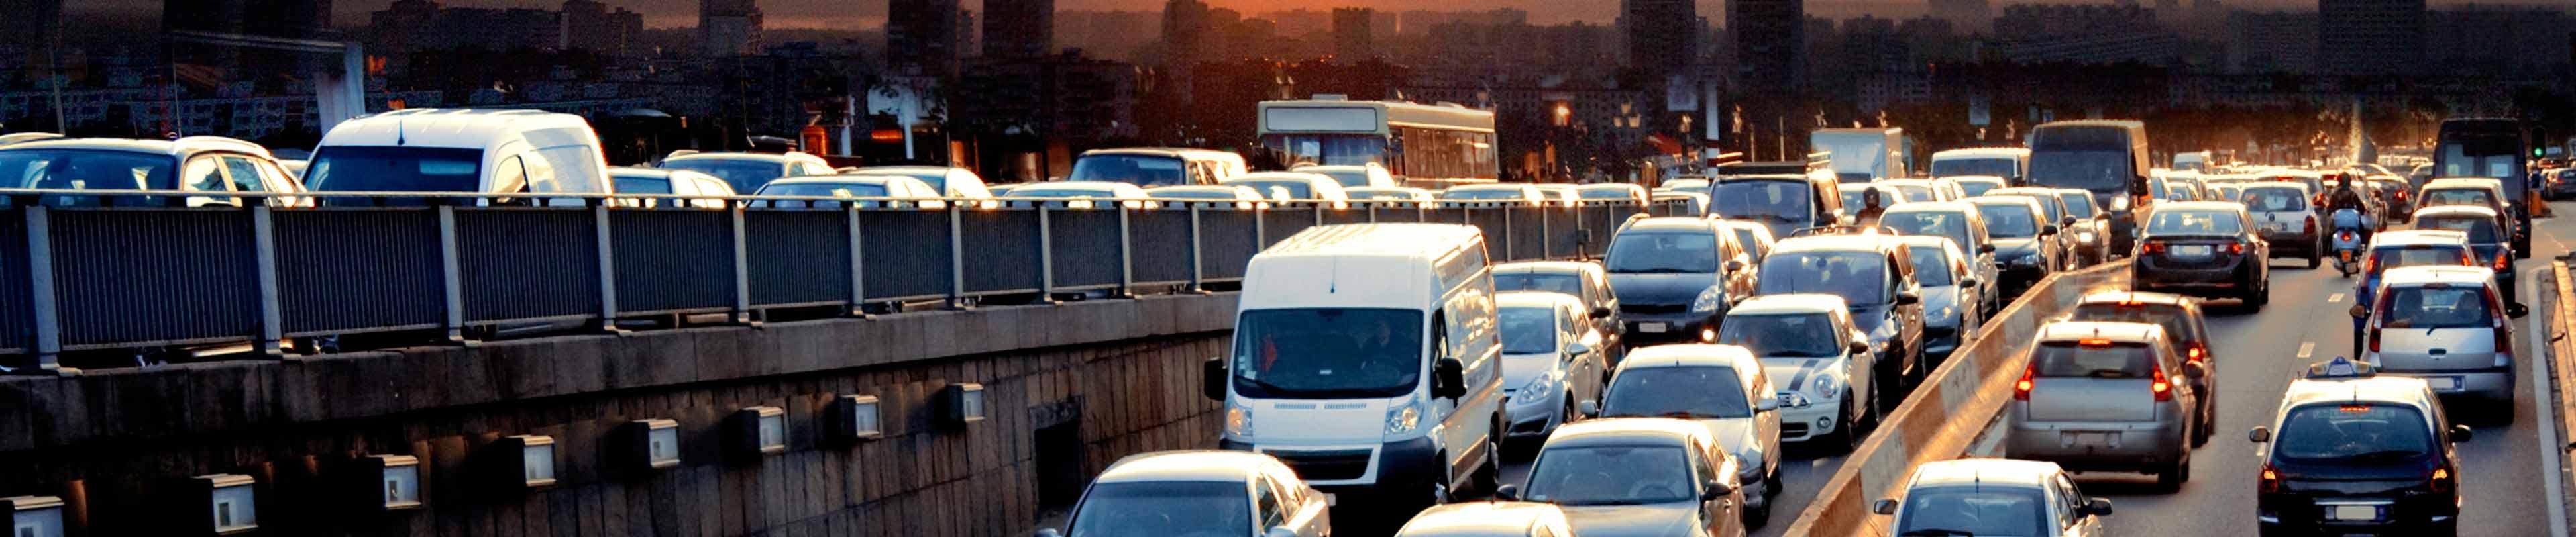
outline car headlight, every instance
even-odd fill
[[[1954,316],[1957,312],[1956,307],[1949,305],[1945,305],[1931,314],[1931,318],[1939,322],[1936,324],[1952,324],[1956,320]]]
[[[2084,242],[2092,242],[2097,239],[2096,234],[2092,231],[2088,229],[2086,230],[2079,230],[2076,235],[2079,241]]]
[[[1391,436],[1409,435],[1419,430],[1423,424],[1421,403],[1420,399],[1414,399],[1390,408],[1387,413],[1385,423],[1385,434]]]
[[[1722,288],[1712,287],[1706,289],[1695,298],[1691,305],[1690,310],[1694,312],[1714,312],[1723,296]]]
[[[2128,196],[2113,196],[2110,205],[2113,211],[2126,211],[2129,206],[2129,200]]]
[[[1514,396],[1512,402],[1517,405],[1525,405],[1545,400],[1545,395],[1552,392],[1556,387],[1556,374],[1552,372],[1534,377],[1513,392]]]
[[[1229,435],[1237,438],[1248,439],[1252,437],[1252,411],[1249,407],[1236,406],[1229,404],[1226,409],[1225,431]]]
[[[1749,483],[1759,480],[1765,466],[1762,452],[1754,449],[1746,449],[1736,453],[1739,463],[1737,470],[1738,477],[1740,482]]]
[[[1843,386],[1843,379],[1837,374],[1820,374],[1811,378],[1808,385],[1809,393],[1816,399],[1833,399],[1838,397]]]

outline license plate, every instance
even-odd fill
[[[2330,507],[2328,514],[2330,519],[2349,521],[2362,521],[2375,520],[2377,516],[2377,507],[2368,505],[2339,505]]]
[[[2199,257],[2210,256],[2213,251],[2212,246],[2202,245],[2181,245],[2174,247],[2174,251],[2178,256]]]
[[[1645,333],[1664,333],[1670,329],[1666,323],[1656,322],[1642,322],[1638,324],[1638,331]]]
[[[1328,507],[1337,506],[1337,496],[1332,493],[1324,493],[1323,498]]]
[[[2352,261],[2353,253],[2349,251],[2339,252],[2339,259],[2344,262],[2348,262]]]
[[[2107,432],[2061,432],[2061,443],[2072,446],[2103,446],[2115,444],[2115,434]]]
[[[2432,389],[2441,390],[2448,390],[2457,389],[2459,385],[2458,379],[2454,377],[2428,377],[2424,379]]]

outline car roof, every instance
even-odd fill
[[[1849,309],[1846,300],[1838,295],[1819,293],[1792,293],[1754,296],[1729,309],[1729,315],[1807,314],[1840,312]]]
[[[1168,185],[1144,188],[1147,193],[1176,192],[1190,192],[1237,193],[1248,187],[1237,185],[1224,185],[1193,184],[1189,185]]]
[[[1495,304],[1497,308],[1522,307],[1539,307],[1584,309],[1580,300],[1572,295],[1551,291],[1524,290],[1502,291],[1494,296]]]
[[[1988,175],[1955,175],[1936,178],[1936,180],[1962,181],[1989,182],[2003,184],[2008,182],[2003,177]]]
[[[2429,409],[2430,403],[2425,395],[2428,385],[2422,378],[2396,375],[2377,374],[2372,376],[2351,378],[2294,378],[2284,393],[2282,404],[2283,408],[2319,403],[2369,402],[2399,404],[2416,407],[2419,411]]]
[[[663,162],[699,160],[750,160],[771,162],[783,164],[790,162],[799,162],[803,159],[796,159],[784,154],[749,152],[700,152],[683,155],[667,157]],[[892,173],[885,170],[876,170],[883,173]]]
[[[1338,185],[1338,181],[1330,176],[1313,172],[1291,171],[1286,172],[1272,171],[1246,173],[1230,177],[1221,182],[1221,184],[1243,181],[1302,181],[1310,183],[1323,182],[1332,182]]]
[[[2466,285],[2483,285],[2494,276],[2494,272],[2487,267],[2465,266],[2420,265],[2388,269],[2382,275],[2382,286],[2392,286],[2440,283]]]
[[[2466,247],[2466,234],[2462,231],[2423,229],[2381,231],[2374,235],[2373,247],[2393,247],[2435,245],[2445,245]]]
[[[2438,205],[2418,209],[2414,215],[2419,218],[2427,216],[2451,216],[2454,212],[2488,219],[2495,219],[2498,215],[2492,208],[2473,205]]]
[[[0,151],[67,150],[97,150],[155,154],[173,157],[208,151],[221,151],[245,153],[273,159],[272,153],[264,147],[239,139],[214,136],[191,136],[172,140],[112,138],[52,138],[16,143],[0,147]]]
[[[1485,501],[1444,504],[1421,511],[1403,526],[1404,535],[1426,537],[1467,536],[1521,536],[1543,521],[1564,520],[1561,508],[1551,503]]]
[[[1111,181],[1044,181],[1011,185],[1010,194],[1014,196],[1021,195],[1025,192],[1041,192],[1049,190],[1060,191],[1083,191],[1116,193],[1125,192],[1131,189],[1141,191],[1143,187],[1130,183]]]
[[[2197,305],[2192,300],[2184,296],[2166,293],[2132,291],[2124,290],[2107,290],[2088,293],[2079,299],[2078,304],[2128,304],[2133,303],[2167,305],[2175,305],[2190,307]]]
[[[2029,196],[2002,194],[1995,194],[1990,192],[1986,194],[1962,199],[1961,202],[1979,205],[1995,205],[2018,204],[2026,203],[2033,207],[2038,207],[2038,200]]]
[[[1812,180],[1810,176],[1799,174],[1760,173],[1762,174],[1747,174],[1725,175],[1720,176],[1713,181],[1717,183],[1744,181],[1789,181],[1808,182]]]
[[[1628,226],[1625,230],[1646,231],[1710,231],[1710,221],[1699,217],[1651,217],[1638,220]]]
[[[2255,180],[2246,182],[2240,186],[2240,190],[2249,190],[2271,188],[2279,188],[2294,189],[2304,193],[2308,192],[2308,187],[2305,183],[2286,181]]]
[[[872,175],[850,174],[848,175],[813,176],[801,176],[780,178],[764,184],[764,188],[768,185],[823,184],[884,185],[895,182],[918,182],[919,180],[913,177],[892,175]]]
[[[1104,470],[1095,481],[1101,483],[1170,481],[1204,481],[1247,482],[1271,464],[1277,464],[1276,460],[1266,455],[1245,451],[1212,450],[1154,452],[1129,456],[1114,463]]]
[[[2421,188],[2428,189],[2446,187],[2500,187],[2501,182],[2497,179],[2481,177],[2445,177],[2428,180]]]
[[[1747,348],[1737,345],[1705,344],[1692,343],[1647,346],[1633,349],[1622,359],[1617,367],[1621,371],[1643,368],[1696,366],[1714,366],[1735,368],[1741,371],[1761,371],[1758,359]]]
[[[2059,321],[2043,326],[2036,340],[2048,342],[2062,342],[2086,339],[2106,339],[2126,343],[2148,343],[2163,340],[2163,328],[2159,324],[2126,322],[2082,321]]]
[[[1675,418],[1649,417],[1620,417],[1588,420],[1562,425],[1546,438],[1541,454],[1548,448],[1570,445],[1634,444],[1647,442],[1681,444],[1696,438],[1710,444],[1708,429],[1697,422]]]
[[[1535,189],[1534,185],[1527,183],[1484,183],[1478,184],[1455,185],[1447,188],[1448,191],[1474,191],[1497,190],[1516,190]]]
[[[2059,464],[2053,462],[1986,458],[1961,459],[1925,462],[1914,471],[1909,487],[1951,486],[2009,486],[2031,488],[2041,487],[2050,478],[2064,472]]]
[[[323,137],[320,146],[414,146],[444,148],[466,148],[483,150],[508,139],[502,136],[538,129],[575,128],[595,138],[587,121],[582,116],[533,110],[506,109],[456,109],[414,108],[366,115],[344,121],[333,127]]]
[[[1631,183],[1593,183],[1575,186],[1578,191],[1610,190],[1615,189],[1623,191],[1628,191],[1645,190],[1644,186]]]
[[[1939,160],[1945,157],[1983,157],[2006,156],[2021,156],[2029,154],[2030,150],[2026,148],[2010,147],[1990,147],[1986,148],[1964,148],[1945,150],[1933,153],[1931,159]]]
[[[1538,272],[1557,273],[1564,272],[1577,273],[1602,271],[1601,266],[1595,263],[1578,261],[1521,261],[1498,264],[1492,267],[1492,271],[1497,274],[1509,272]]]
[[[2012,195],[2037,195],[2058,196],[2057,189],[2045,187],[2025,186],[2017,186],[1992,189],[1987,191],[1983,196]]]
[[[1812,235],[1779,240],[1771,250],[1771,254],[1807,252],[1882,252],[1901,243],[1889,240],[1897,236],[1891,235],[1865,234],[1846,234],[1842,235]]]
[[[2184,211],[2197,210],[2231,212],[2243,211],[2245,207],[2240,203],[2225,201],[2183,201],[2181,202],[2162,202],[2157,204],[2153,211]]]
[[[1187,148],[1153,147],[1096,149],[1083,152],[1080,156],[1103,155],[1121,155],[1158,156],[1178,158],[1189,157],[1210,157],[1220,155],[1235,155],[1230,152],[1216,150]]]
[[[1871,183],[1890,186],[1929,186],[1935,182],[1930,179],[1910,178],[1889,178],[1874,181]]]

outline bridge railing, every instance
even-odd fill
[[[51,369],[58,353],[252,343],[256,352],[276,354],[288,338],[398,331],[441,331],[461,341],[477,330],[528,326],[611,327],[618,318],[718,314],[746,323],[768,309],[839,307],[852,314],[872,305],[933,302],[962,307],[996,297],[1117,296],[1195,290],[1239,280],[1253,254],[1309,226],[1360,222],[1451,222],[1480,226],[1498,261],[1600,257],[1616,227],[1633,214],[1682,215],[1688,207],[1606,200],[1544,205],[1496,201],[1225,201],[1198,199],[1070,200],[1057,198],[943,199],[744,197],[315,193],[275,196],[250,193],[0,190],[0,253],[0,303],[0,353],[32,355],[40,369]]]

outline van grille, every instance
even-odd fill
[[[1339,450],[1335,451],[1273,451],[1268,454],[1279,459],[1290,467],[1303,479],[1312,481],[1357,479],[1367,473],[1372,456],[1370,450]]]

